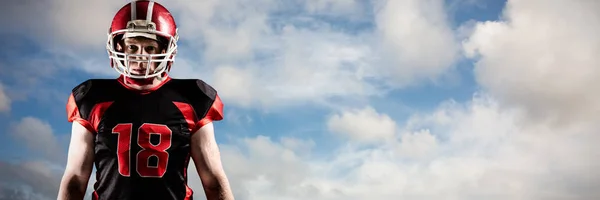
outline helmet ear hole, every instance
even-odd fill
[[[166,51],[167,50],[169,45],[168,46],[169,42],[168,44],[168,39],[167,39],[163,37],[157,37],[157,41],[159,45],[159,46],[161,49]]]

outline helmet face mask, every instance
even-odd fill
[[[150,1],[135,1],[121,8],[114,17],[111,27],[109,28],[106,48],[111,62],[111,67],[126,77],[142,79],[157,77],[161,76],[169,71],[174,60],[177,50],[177,43],[178,37],[176,25],[172,16],[169,11],[160,4]],[[163,45],[164,49],[163,53],[153,54],[132,54],[118,51],[116,48],[118,42],[126,37],[140,37],[140,36],[155,40]],[[133,72],[130,66],[131,62],[146,63],[146,69],[143,75]]]

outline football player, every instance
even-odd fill
[[[160,4],[152,1],[134,1],[122,7],[115,15],[110,26],[106,48],[113,68],[121,75],[115,79],[90,79],[73,88],[66,107],[69,122],[73,122],[67,162],[58,193],[58,200],[83,199],[93,167],[97,168],[92,199],[111,200],[145,199],[172,200],[192,199],[193,191],[187,184],[187,169],[190,157],[195,164],[208,200],[225,199],[230,200],[234,198],[221,162],[219,150],[215,139],[212,121],[223,120],[223,105],[216,91],[206,83],[197,79],[176,79],[169,76],[177,50],[177,26],[171,13]]]

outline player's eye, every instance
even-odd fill
[[[135,45],[128,45],[127,48],[128,53],[129,52],[133,52],[137,51],[138,47]]]
[[[147,51],[145,52],[151,53],[155,53],[155,52],[157,48],[153,46],[147,46],[145,50]]]

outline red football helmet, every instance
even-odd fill
[[[165,7],[158,3],[151,1],[133,1],[120,9],[114,17],[108,32],[107,50],[111,63],[111,67],[121,74],[127,77],[141,79],[155,77],[160,75],[169,71],[176,55],[178,37],[176,24],[172,15]],[[158,41],[166,45],[166,52],[161,54],[155,54],[143,55],[122,53],[115,50],[117,42],[125,37],[135,37],[140,36],[150,38]],[[159,63],[155,70],[150,71],[150,67],[147,68],[145,75],[136,75],[131,73],[129,66],[129,62],[145,62],[149,65]]]

